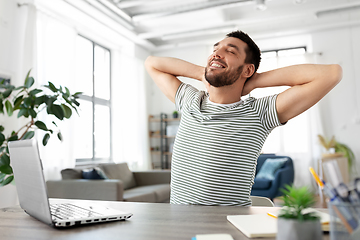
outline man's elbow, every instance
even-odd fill
[[[343,71],[341,66],[338,64],[332,64],[331,67],[332,78],[334,82],[334,85],[338,84],[341,80],[343,75]]]
[[[148,56],[145,61],[144,66],[145,64],[146,69],[151,68],[153,64],[153,58],[155,57],[151,56]]]

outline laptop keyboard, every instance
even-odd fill
[[[79,206],[68,203],[64,203],[62,204],[52,204],[50,205],[51,215],[56,218],[61,220],[74,219],[89,218],[102,216],[102,214],[80,207]]]

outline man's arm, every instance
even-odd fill
[[[146,59],[145,64],[146,70],[163,93],[173,102],[175,102],[175,95],[178,88],[181,83],[181,81],[176,77],[180,76],[192,78],[203,82],[205,68],[179,59],[166,57],[158,57],[150,56]]]
[[[310,108],[326,95],[331,89],[335,87],[342,77],[342,68],[336,64],[330,65],[308,64],[304,64],[302,65],[296,65],[282,68],[262,73],[256,74],[250,79],[246,83],[243,90],[243,95],[248,93],[256,88],[279,86],[290,86],[290,88],[278,95],[276,102],[276,107],[279,119],[281,123],[285,123],[292,118],[300,114]]]

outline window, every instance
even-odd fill
[[[112,158],[111,139],[111,93],[110,89],[111,81],[111,58],[109,50],[88,39],[78,35],[76,43],[76,76],[75,91],[82,92],[79,99],[80,107],[79,116],[75,115],[75,126],[74,135],[75,141],[74,153],[77,163],[93,161],[108,161]]]
[[[305,112],[290,120],[285,126],[279,127],[274,129],[266,140],[262,150],[263,153],[305,153],[309,152],[310,139],[309,136],[310,129],[309,122],[309,116],[307,110]],[[298,48],[286,49],[263,52],[260,66],[258,72],[262,72],[278,68],[296,64],[302,64],[307,62],[306,55],[306,47],[300,47]],[[258,98],[282,92],[289,87],[277,87],[257,89],[251,92],[251,96]]]

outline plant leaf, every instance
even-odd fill
[[[9,100],[6,100],[5,105],[8,116],[12,116],[13,112],[13,108],[12,105]]]
[[[8,142],[13,141],[19,140],[18,139],[18,135],[12,135],[9,139],[8,137]]]
[[[0,182],[2,182],[6,176],[6,174],[2,173],[0,173]]]
[[[0,166],[0,172],[7,174],[12,174],[13,172],[12,167],[9,165],[2,165],[4,166]]]
[[[50,87],[48,87],[51,91],[55,92],[59,91],[58,90],[53,83],[49,82],[48,81],[49,85],[48,86]]]
[[[24,87],[25,86],[26,88],[30,88],[34,83],[35,82],[33,77],[28,77],[25,81]]]
[[[65,86],[66,94],[65,92],[66,97],[69,97],[70,96],[70,92],[68,88],[66,87]]]
[[[30,69],[27,74],[25,80],[24,84],[26,81],[29,77],[32,69]]]
[[[63,141],[63,137],[61,133],[62,132],[58,132],[58,134],[57,135],[59,140],[62,141]]]
[[[4,99],[8,97],[9,97],[12,92],[12,89],[8,89],[2,93]]]
[[[50,134],[48,133],[47,132],[44,136],[42,142],[44,147],[45,146],[46,146],[48,142],[48,141],[50,138]]]
[[[30,115],[34,118],[36,118],[37,114],[33,108],[30,108],[28,111]]]
[[[10,159],[8,155],[7,154],[3,154],[0,158],[0,166],[7,165],[11,164],[10,163]]]
[[[25,99],[24,97],[23,103],[26,108],[30,107],[31,103],[31,98],[30,97],[26,97]]]
[[[35,122],[35,125],[40,129],[46,131],[48,131],[48,129],[45,123],[41,121],[40,122],[39,120]]]
[[[28,93],[30,94],[28,95],[33,95],[34,96],[39,93],[43,91],[40,89],[34,89]]]
[[[26,133],[25,134],[22,139],[30,139],[34,137],[35,133],[34,131],[30,131]]]
[[[318,135],[319,141],[322,146],[326,149],[328,150],[328,147],[326,139],[321,135]]]
[[[17,87],[13,90],[19,90],[24,88],[26,86],[20,86],[18,87]],[[21,90],[21,92],[22,92],[22,91]]]
[[[14,179],[14,176],[12,175],[8,177],[4,180],[0,182],[0,186],[4,186],[11,183]]]
[[[77,96],[83,93],[84,92],[77,92],[72,95],[74,97],[79,97]]]
[[[70,118],[72,114],[72,110],[67,106],[65,104],[61,104],[62,110],[63,108],[64,116],[64,117],[68,119]]]
[[[63,120],[64,116],[64,112],[61,106],[56,104],[52,104],[51,107],[52,114],[54,114],[59,120]]]
[[[18,118],[24,115],[26,115],[26,114],[28,110],[25,108],[21,108],[17,116]]]
[[[20,95],[22,96],[17,97],[15,101],[14,102],[14,110],[15,110],[19,109],[23,99],[23,95]]]
[[[4,106],[1,99],[0,100],[0,113],[4,113],[4,111],[3,110]]]
[[[3,135],[0,131],[0,144],[1,142],[0,147],[2,143],[5,139],[4,133]]]
[[[35,105],[40,105],[46,102],[47,98],[45,95],[41,95],[43,96],[36,97],[35,100]]]
[[[3,132],[5,128],[1,125],[0,126],[0,132]]]

